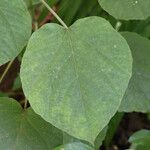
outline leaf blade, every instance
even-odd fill
[[[99,17],[89,17],[78,21],[67,30],[60,26],[55,24],[46,25],[35,33],[31,38],[23,60],[21,72],[21,79],[23,84],[23,88],[26,95],[35,111],[42,116],[46,120],[62,130],[75,137],[81,139],[94,143],[95,138],[98,134],[107,124],[117,110],[125,90],[131,74],[132,60],[129,48],[126,42],[111,26],[107,21]],[[33,53],[35,54],[31,60],[28,59]],[[95,24],[100,25],[93,30]],[[38,71],[40,64],[42,71]],[[113,90],[111,89],[117,85],[117,87]],[[108,102],[113,101],[113,105]],[[44,57],[44,61],[39,62],[39,60],[43,60]],[[32,73],[28,72],[32,69]],[[111,43],[108,46],[107,42]],[[31,69],[29,66],[32,64]],[[117,69],[117,75],[115,72]]]
[[[29,13],[27,9],[25,4],[24,4],[23,0],[15,0],[10,2],[9,0],[4,0],[6,1],[1,0],[0,5],[0,34],[1,32],[0,41],[0,65],[1,65],[11,60],[17,56],[21,51],[26,44],[31,34],[31,18]]]
[[[115,0],[111,1],[105,0],[98,0],[103,9],[107,11],[110,15],[114,16],[116,19],[131,20],[142,20],[147,19],[150,15],[150,9],[149,11],[150,1],[148,0],[143,1],[137,0],[125,0],[127,1]]]
[[[149,112],[150,110],[150,97],[149,93],[150,89],[149,90],[150,84],[149,74],[150,72],[150,61],[149,59],[150,55],[149,51],[150,47],[150,41],[147,39],[135,33],[127,32],[123,32],[122,35],[124,36],[128,43],[131,49],[133,58],[133,72],[127,89],[121,104],[119,111],[132,112],[132,111],[143,112]]]
[[[9,149],[11,146],[11,149],[24,150],[30,150],[35,149],[40,150],[42,149],[46,150],[50,150],[53,148],[62,144],[63,139],[62,138],[62,132],[57,129],[50,124],[46,122],[39,116],[30,108],[25,111],[23,111],[23,110],[19,104],[15,100],[8,98],[1,97],[0,100],[0,149]]]

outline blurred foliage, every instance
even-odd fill
[[[135,133],[131,136],[129,140],[132,144],[131,146],[131,150],[149,150],[150,148],[150,131],[148,130],[143,130],[139,131]]]

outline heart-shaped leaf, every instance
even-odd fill
[[[46,120],[62,130],[75,137],[81,139],[86,140],[93,143],[96,137],[99,133],[108,123],[117,110],[128,84],[131,75],[132,65],[132,59],[130,50],[126,42],[122,36],[114,30],[110,24],[105,20],[99,17],[89,17],[76,21],[68,30],[59,25],[55,24],[47,24],[33,34],[31,38],[23,59],[21,71],[21,79],[23,84],[23,88],[26,96],[29,100],[34,110]]]
[[[132,111],[143,112],[150,112],[150,40],[147,39],[135,33],[125,32],[122,33],[122,34],[127,41],[131,49],[133,58],[133,73],[132,78],[131,78],[127,89],[121,104],[119,111],[132,112]]]
[[[31,33],[31,18],[26,6],[23,0],[0,0],[0,65],[1,65],[11,60],[19,54],[25,45],[26,45]]]
[[[103,9],[105,10],[111,15],[118,19],[130,20],[134,20],[141,19],[139,20],[145,19],[150,16],[150,0],[98,0]]]
[[[62,132],[57,129],[42,119],[41,117],[34,113],[32,109],[30,107],[28,110],[24,111],[21,107],[15,100],[8,98],[0,98],[0,149],[3,150],[52,150],[53,148],[62,144]]]

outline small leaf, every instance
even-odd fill
[[[31,33],[31,18],[29,13],[23,0],[0,0],[0,65],[1,65],[11,60],[17,56],[21,51],[25,45],[26,45]]]
[[[8,98],[0,98],[0,149],[3,150],[7,150],[11,148],[11,150],[53,150],[51,149],[62,144],[62,132],[57,129],[42,119],[41,117],[34,113],[32,109],[31,108],[27,109],[29,110],[23,111],[21,107],[15,100]]]
[[[110,15],[114,16],[116,19],[131,20],[143,20],[149,17],[150,15],[150,11],[149,6],[150,8],[150,0],[98,0],[103,9],[107,11]]]
[[[20,75],[18,75],[14,81],[13,85],[12,90],[16,90],[21,89],[22,86],[20,78]]]
[[[122,36],[114,30],[110,24],[105,20],[99,17],[89,17],[76,21],[68,30],[59,25],[55,24],[48,24],[44,26],[36,32],[35,32],[31,38],[23,59],[21,70],[21,78],[24,91],[25,94],[36,113],[40,114],[44,119],[60,129],[77,138],[94,143],[95,138],[99,133],[108,123],[117,110],[128,84],[131,75],[132,65],[132,59],[130,50],[126,42]]]
[[[129,45],[132,52],[133,60],[133,71],[132,78],[131,78],[127,89],[121,104],[119,111],[132,112],[132,111],[143,112],[150,112],[150,40],[147,39],[135,33],[125,32],[122,33],[122,34],[127,41]]]
[[[140,131],[139,131],[135,133],[130,137],[129,142],[131,142],[132,143],[131,148],[133,150],[149,150],[150,148],[150,131],[148,130],[142,130]]]
[[[106,126],[99,134],[96,139],[94,143],[94,148],[95,150],[99,150],[100,146],[101,146],[103,141],[105,138],[107,132],[108,126]]]
[[[59,147],[53,150],[95,150],[93,148],[88,145],[84,144],[80,142],[72,142],[74,143],[70,143]]]
[[[109,147],[117,130],[122,118],[123,118],[124,113],[116,113],[115,115],[110,121],[107,128],[108,128],[107,131],[105,138],[104,144],[106,149],[109,149]]]

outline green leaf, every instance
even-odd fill
[[[142,20],[145,19],[150,16],[150,8],[149,10],[150,4],[150,0],[98,0],[103,9],[107,11],[110,15],[114,16],[116,19],[131,20],[140,20],[138,19]]]
[[[107,132],[108,126],[106,126],[99,134],[96,139],[94,143],[94,148],[95,150],[99,150],[100,146],[101,146],[103,141],[105,138]]]
[[[133,58],[133,71],[132,78],[131,78],[127,89],[121,104],[119,111],[132,112],[132,111],[143,112],[150,112],[150,69],[150,40],[147,39],[135,33],[126,32],[122,33],[122,34],[127,41],[131,49]]]
[[[21,89],[22,86],[20,78],[20,75],[18,75],[15,80],[13,85],[12,89],[15,90]]]
[[[8,98],[0,98],[0,149],[3,150],[7,150],[11,148],[11,150],[50,150],[55,147],[61,144],[62,142],[62,132],[57,129],[42,119],[41,117],[34,113],[32,109],[30,108],[25,111],[23,111],[19,103],[18,104],[15,100]]]
[[[89,17],[76,21],[68,30],[59,25],[55,24],[47,24],[33,34],[30,40],[22,62],[21,73],[21,78],[24,91],[25,94],[36,113],[40,114],[44,119],[60,129],[77,138],[93,143],[96,137],[99,133],[108,123],[117,110],[128,84],[131,75],[132,65],[132,59],[130,50],[126,42],[122,36],[114,30],[108,22],[102,18],[98,17]]]
[[[71,136],[68,134],[64,132],[63,133],[63,144],[66,144],[76,142],[83,142],[84,144],[84,141],[80,141],[80,140],[72,136]]]
[[[40,0],[24,0],[24,1],[26,4],[28,8],[32,7],[32,5],[36,5],[40,3]]]
[[[98,1],[96,0],[92,0],[87,2],[87,0],[60,0],[58,10],[58,14],[67,25],[71,25],[74,21],[80,18],[81,18],[91,15],[99,15],[101,10],[98,4]],[[55,18],[55,22],[57,21]],[[71,6],[73,7],[70,7]]]
[[[129,142],[133,143],[132,144],[131,146],[132,150],[149,150],[150,148],[150,131],[148,130],[142,130],[140,131],[139,131],[135,133],[130,137]]]
[[[101,146],[103,141],[105,138],[107,130],[108,127],[106,126],[99,134],[96,138],[94,142],[94,145],[93,146],[95,150],[99,150],[100,146]],[[92,146],[90,143],[83,140],[80,140],[67,134],[64,132],[63,133],[63,143],[64,145],[67,144],[75,142],[80,142],[90,146]]]
[[[11,60],[17,56],[21,51],[25,45],[26,45],[31,33],[31,18],[29,13],[23,0],[0,0],[0,65],[1,65]]]
[[[87,145],[80,142],[72,142],[74,143],[70,143],[59,147],[54,150],[95,150],[93,148]]]
[[[7,97],[8,95],[0,91],[0,97]]]
[[[116,113],[115,115],[111,120],[108,125],[108,127],[105,139],[104,143],[105,145],[106,150],[110,148],[109,147],[116,132],[120,123],[122,118],[123,118],[124,113]]]
[[[99,134],[96,138],[94,142],[94,145],[93,146],[95,150],[99,150],[100,146],[101,146],[103,141],[105,138],[108,127],[106,126]],[[92,146],[90,143],[83,140],[80,140],[69,135],[64,132],[63,133],[63,144],[66,144],[76,142],[80,142],[90,146]]]

